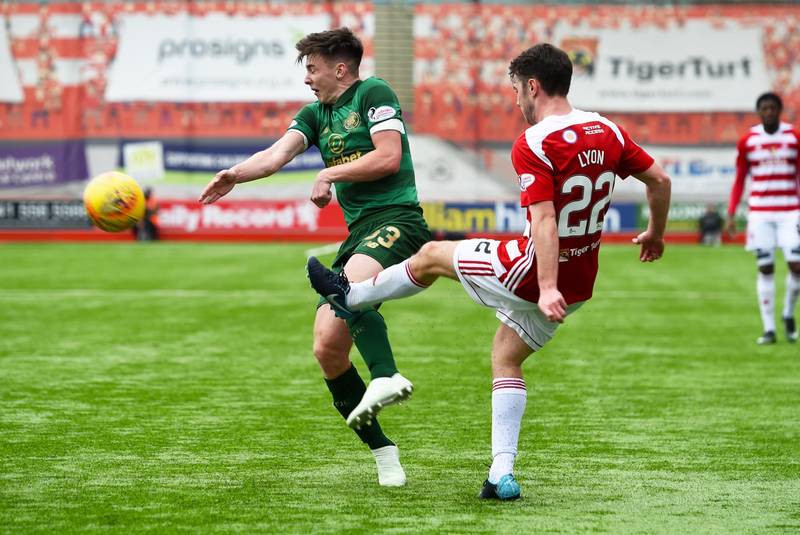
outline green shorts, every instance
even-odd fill
[[[353,254],[364,254],[376,260],[385,268],[403,261],[416,253],[423,244],[431,240],[431,234],[420,209],[416,210],[408,208],[391,208],[369,216],[352,228],[347,238],[340,247],[332,267],[339,272]]]
[[[431,234],[420,208],[394,207],[385,209],[366,217],[352,228],[347,238],[340,247],[331,268],[336,272],[341,272],[348,260],[355,254],[364,254],[378,261],[384,269],[407,259],[419,250],[423,244],[431,240]],[[322,298],[317,306],[326,302]]]

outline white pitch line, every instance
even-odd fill
[[[247,290],[199,290],[165,289],[119,290],[107,289],[78,289],[26,290],[4,289],[0,291],[0,299],[38,299],[61,298],[111,297],[120,298],[219,298],[236,298],[267,299],[282,296],[296,296],[296,292],[287,291]]]
[[[297,292],[289,290],[225,290],[179,289],[164,288],[160,289],[102,289],[78,288],[76,289],[0,289],[0,299],[27,299],[102,297],[137,298],[228,298],[263,299],[282,297],[297,297]],[[605,299],[640,299],[655,300],[668,298],[693,301],[708,300],[725,300],[748,301],[754,298],[745,292],[737,291],[706,292],[662,290],[624,290],[616,291],[598,291],[593,301]]]
[[[337,242],[313,248],[306,250],[305,253],[306,258],[313,256],[320,256],[337,252],[342,243],[343,242]]]

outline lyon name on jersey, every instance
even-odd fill
[[[568,115],[549,116],[527,130],[517,138],[512,149],[512,162],[518,176],[523,208],[545,200],[553,202],[556,214],[559,242],[558,287],[568,304],[590,299],[598,268],[598,254],[604,217],[610,202],[616,176],[625,177],[645,171],[653,164],[653,158],[634,142],[621,127],[596,113],[572,110]],[[510,291],[528,301],[537,302],[539,297],[534,243],[530,238],[531,221],[529,212],[525,237],[504,243],[499,249],[501,280]]]

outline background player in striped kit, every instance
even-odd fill
[[[527,397],[521,366],[527,357],[550,341],[559,323],[591,297],[598,268],[598,256],[603,220],[612,194],[615,177],[634,176],[645,184],[651,216],[647,229],[632,240],[641,246],[640,261],[648,262],[660,259],[664,248],[663,235],[669,206],[670,180],[661,167],[616,124],[598,114],[573,109],[567,99],[573,67],[566,53],[546,43],[528,49],[510,63],[509,73],[522,114],[531,127],[516,139],[511,156],[519,180],[521,205],[527,208],[527,224],[523,237],[505,241],[485,239],[430,242],[409,259],[382,271],[370,280],[351,284],[346,278],[327,269],[314,258],[309,258],[308,271],[313,288],[332,303],[338,314],[354,313],[364,306],[417,294],[442,276],[458,280],[476,303],[493,308],[500,323],[492,347],[492,465],[479,497],[506,500],[520,498],[521,491],[513,473],[521,423]]]
[[[783,322],[788,342],[798,341],[798,332],[793,312],[800,292],[800,176],[798,166],[798,131],[792,125],[780,121],[783,101],[774,93],[765,93],[757,98],[756,109],[762,123],[752,127],[740,140],[737,147],[736,176],[732,189],[728,209],[727,231],[732,234],[735,230],[734,215],[743,194],[746,175],[751,175],[746,248],[755,252],[758,270],[757,281],[757,294],[764,333],[757,340],[757,344],[772,344],[776,342],[776,328],[774,315],[775,299],[775,248],[781,248],[790,270],[786,277],[786,290],[782,312]]]

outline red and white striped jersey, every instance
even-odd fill
[[[731,194],[728,210],[729,215],[734,214],[743,194],[746,175],[751,175],[750,195],[748,204],[750,212],[783,212],[800,210],[800,184],[798,174],[798,131],[790,123],[780,123],[778,130],[770,135],[761,124],[753,127],[741,138],[737,146],[736,175]]]
[[[603,220],[610,202],[616,176],[625,177],[645,171],[653,165],[654,159],[633,141],[623,129],[608,119],[598,114],[575,109],[565,115],[547,117],[524,132],[514,143],[511,156],[514,167],[518,175],[521,192],[521,205],[525,207],[543,201],[553,201],[557,220],[559,243],[558,287],[568,304],[586,300],[591,297],[598,268],[598,256]],[[529,238],[531,225],[529,211],[525,237],[504,242],[498,248],[500,281],[514,294],[528,301],[537,302],[539,295],[534,242]]]

